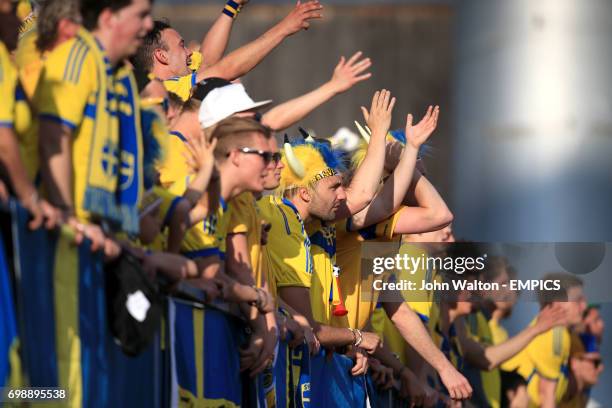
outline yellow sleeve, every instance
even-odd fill
[[[0,41],[0,96],[2,100],[0,104],[0,127],[13,127],[15,118],[15,96],[17,80],[17,71],[10,59],[9,54],[4,45]]]
[[[376,234],[377,238],[384,238],[390,240],[392,240],[394,236],[395,227],[401,215],[402,210],[407,207],[402,207],[390,217],[376,225]]]
[[[551,380],[557,380],[560,375],[562,366],[564,362],[563,353],[563,343],[564,337],[563,328],[559,327],[550,330],[538,336],[529,344],[527,349],[530,358],[538,375]]]
[[[173,93],[180,97],[183,101],[187,101],[191,96],[191,92],[193,88],[197,82],[196,73],[193,73],[185,76],[172,78],[164,81],[164,85],[168,91]]]
[[[95,91],[95,83],[97,76],[95,58],[81,39],[74,39],[61,45],[49,54],[45,62],[35,97],[35,102],[41,117],[59,122],[73,129],[77,128],[83,119],[89,98]]]

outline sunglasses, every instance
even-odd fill
[[[280,161],[282,156],[279,152],[274,153],[269,151],[265,151],[244,147],[237,150],[245,154],[255,154],[260,156],[263,160],[266,165],[273,161],[276,165]]]

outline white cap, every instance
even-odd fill
[[[270,104],[273,100],[255,102],[250,98],[242,84],[236,83],[214,89],[209,92],[202,101],[199,112],[199,120],[202,128],[208,128],[229,117],[237,113],[253,110]]]

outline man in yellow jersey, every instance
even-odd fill
[[[545,332],[536,337],[512,360],[513,366],[528,382],[528,392],[530,400],[530,407],[542,407],[546,408],[558,406],[566,392],[568,384],[570,349],[570,328],[580,323],[586,306],[582,280],[575,276],[565,273],[551,273],[541,279],[555,281],[558,285],[559,290],[540,291],[539,296],[540,307],[543,309],[550,305],[560,307],[565,313],[564,321],[567,327],[556,327]]]
[[[39,140],[43,181],[51,202],[61,208],[69,222],[92,239],[94,248],[103,245],[104,236],[94,223],[105,222],[111,228],[120,229],[128,233],[135,233],[138,229],[138,205],[142,192],[142,140],[140,126],[139,101],[131,70],[122,62],[137,50],[142,38],[152,28],[149,0],[117,1],[110,0],[99,2],[81,2],[81,12],[85,29],[81,29],[77,37],[62,44],[49,54],[43,69],[34,101],[40,115]]]
[[[2,100],[0,107],[0,137],[1,151],[0,160],[8,175],[8,180],[5,180],[19,200],[21,205],[30,211],[33,217],[29,227],[38,228],[46,220],[46,225],[50,228],[54,227],[58,217],[57,211],[44,200],[39,199],[36,189],[27,173],[26,168],[19,152],[17,132],[18,128],[17,124],[31,117],[29,109],[26,105],[20,111],[17,100],[19,93],[23,94],[19,83],[17,70],[11,60],[9,51],[4,44],[5,37],[1,37],[0,42],[0,93]],[[17,19],[8,9],[6,10],[0,8],[0,12]],[[10,6],[11,1],[4,1],[5,4],[0,3],[1,7]],[[2,183],[0,191],[6,192]],[[7,198],[1,194],[3,200]],[[28,125],[24,123],[21,127]]]
[[[475,390],[473,400],[478,406],[500,408],[501,394],[501,385],[498,367],[524,349],[534,338],[556,326],[563,325],[565,312],[559,307],[547,307],[542,309],[538,316],[535,324],[531,325],[516,335],[499,344],[495,344],[488,323],[488,317],[491,313],[492,302],[499,296],[503,296],[507,290],[501,290],[499,294],[497,291],[479,291],[473,295],[479,300],[474,303],[472,313],[457,321],[456,325],[464,359],[464,370]],[[505,258],[496,256],[489,256],[479,276],[480,281],[498,284],[502,287],[509,284],[512,267]]]
[[[135,66],[139,69],[151,73],[156,77],[163,80],[169,91],[176,93],[184,100],[189,99],[193,88],[198,83],[207,78],[216,77],[232,80],[239,78],[248,72],[261,62],[265,57],[287,37],[309,27],[309,20],[321,18],[322,5],[316,0],[299,4],[280,22],[254,41],[236,50],[222,58],[229,36],[231,26],[227,26],[222,35],[218,36],[209,33],[203,43],[204,47],[208,38],[216,43],[219,50],[209,57],[206,54],[207,50],[203,47],[203,63],[198,67],[191,68],[192,52],[185,47],[185,42],[181,35],[166,22],[156,20],[154,28],[145,39],[145,43],[133,61]],[[222,15],[219,19],[227,19],[229,16]]]

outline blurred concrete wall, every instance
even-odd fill
[[[391,90],[398,98],[393,123],[394,128],[404,128],[406,113],[411,112],[420,118],[429,104],[440,104],[441,118],[438,131],[430,138],[435,149],[434,157],[427,162],[432,178],[446,198],[450,196],[449,163],[452,144],[450,120],[452,116],[451,100],[452,48],[452,10],[446,5],[400,5],[332,6],[325,4],[325,19],[313,23],[308,31],[298,33],[288,39],[257,67],[242,80],[253,99],[272,99],[276,102],[282,102],[307,92],[329,80],[341,55],[349,56],[360,50],[373,59],[372,78],[326,104],[304,120],[303,125],[316,131],[318,136],[330,136],[340,127],[349,125],[354,132],[353,120],[362,119],[359,107],[363,105],[369,106],[373,92],[383,87]],[[220,11],[220,6],[168,4],[155,5],[155,16],[169,18],[188,41],[200,41]],[[291,8],[286,1],[284,5],[259,4],[254,0],[238,18],[234,25],[229,50],[253,40],[286,15]],[[290,134],[297,135],[297,129],[291,129]]]

